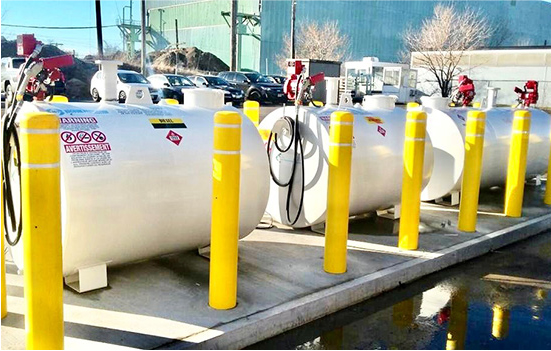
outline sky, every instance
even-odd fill
[[[1,35],[9,39],[15,39],[17,34],[34,33],[37,39],[45,43],[55,42],[64,44],[59,48],[68,51],[75,51],[78,57],[97,53],[96,29],[76,29],[72,30],[66,29],[37,29],[8,27],[4,24],[15,25],[54,26],[95,26],[95,0],[60,0],[56,1],[48,0],[23,1],[17,0],[2,0],[0,4],[1,10]],[[122,16],[123,7],[129,5],[130,0],[101,0],[102,25],[116,25],[118,16]],[[103,40],[109,45],[115,45],[122,50],[122,38],[117,27],[103,28]],[[140,1],[133,0],[133,20],[140,20]]]

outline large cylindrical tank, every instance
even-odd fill
[[[300,130],[304,145],[304,201],[300,217],[293,227],[305,227],[314,225],[325,221],[327,201],[329,135],[329,125],[331,113],[338,110],[346,110],[354,114],[354,133],[350,197],[350,214],[355,215],[386,208],[399,204],[401,200],[401,189],[403,165],[403,152],[406,112],[403,108],[385,109],[380,108],[364,109],[349,107],[326,106],[322,108],[310,107],[299,107]],[[270,194],[267,211],[277,222],[288,224],[287,215],[287,198],[288,188],[280,187],[272,180],[270,184]],[[292,151],[282,154],[273,145],[270,156],[273,173],[283,181],[288,179],[294,158]],[[275,122],[285,116],[295,118],[295,107],[286,107],[275,110],[266,117],[259,126],[259,131],[266,142]],[[301,174],[299,170],[293,184],[293,189],[289,212],[292,220],[297,211],[300,198]],[[425,157],[424,183],[428,183],[432,168],[432,145],[427,137]]]
[[[422,107],[427,113],[427,133],[430,137],[433,145],[434,155],[434,165],[432,177],[422,193],[422,200],[427,201],[437,199],[447,195],[451,192],[460,190],[464,163],[465,130],[467,115],[470,108]],[[505,184],[507,171],[510,141],[512,130],[512,123],[515,109],[509,108],[493,108],[485,109],[486,115],[486,125],[484,141],[483,161],[481,177],[481,187],[486,188]],[[528,177],[544,174],[547,168],[550,146],[550,115],[540,110],[531,108],[531,124],[526,173]]]
[[[21,113],[32,111],[46,111],[59,114],[61,123],[61,177],[63,248],[63,271],[65,276],[75,273],[79,269],[105,263],[115,265],[206,246],[210,241],[213,139],[213,117],[216,109],[179,106],[73,103],[25,103]],[[261,220],[267,203],[269,187],[268,163],[262,141],[255,127],[247,118],[243,116],[242,134],[240,209],[240,237],[249,234]],[[23,268],[22,247],[21,241],[12,251],[14,259],[19,268]],[[222,108],[238,111],[231,107]]]

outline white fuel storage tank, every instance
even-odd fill
[[[422,201],[428,201],[440,198],[460,189],[463,172],[464,160],[465,127],[468,112],[471,108],[448,108],[446,103],[438,103],[439,98],[424,98],[422,109],[427,112],[427,134],[431,137],[434,153],[434,166],[432,176],[429,182],[422,192]],[[507,171],[509,150],[513,119],[515,109],[509,108],[491,107],[484,110],[486,114],[486,122],[481,179],[481,189],[505,184]],[[550,147],[551,120],[549,115],[541,110],[530,108],[531,116],[531,124],[526,171],[527,179],[546,173]]]
[[[206,246],[210,243],[213,139],[213,118],[217,109],[188,106],[133,105],[113,103],[25,103],[20,114],[31,111],[45,111],[55,113],[60,117],[61,167],[61,191],[63,246],[63,276],[72,275],[80,269],[102,264],[115,265]],[[263,143],[255,127],[247,118],[243,117],[242,134],[240,208],[240,237],[246,236],[255,228],[263,216],[268,198],[269,182],[268,164]],[[18,268],[23,269],[22,241],[11,250]],[[225,106],[221,109],[238,111],[232,107]],[[17,177],[15,169],[11,177]]]
[[[325,221],[327,200],[329,136],[329,125],[331,113],[338,110],[346,110],[354,114],[354,135],[352,157],[350,200],[350,215],[356,215],[380,209],[386,209],[399,204],[401,200],[401,188],[403,165],[403,147],[405,128],[406,110],[398,108],[374,108],[364,109],[349,107],[326,106],[321,108],[313,107],[300,107],[299,111],[300,131],[303,142],[304,164],[304,195],[301,213],[293,227],[308,227]],[[270,185],[270,195],[266,211],[278,222],[290,225],[299,208],[302,184],[302,174],[299,170],[293,182],[292,197],[287,205],[288,187],[279,187],[272,178]],[[271,143],[270,160],[273,173],[282,183],[289,179],[293,161],[293,144],[290,151],[283,154]],[[295,119],[295,107],[285,107],[273,111],[262,121],[259,127],[263,140],[267,143],[270,133],[278,120],[285,116]],[[432,168],[432,146],[428,137],[425,150],[424,184],[428,183]],[[282,138],[288,137],[288,132],[281,132]]]

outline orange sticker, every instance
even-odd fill
[[[383,124],[384,122],[383,118],[371,116],[367,116],[365,117],[364,117],[367,122],[371,124]]]

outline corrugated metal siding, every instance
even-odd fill
[[[337,21],[342,32],[350,37],[350,46],[349,59],[359,60],[364,56],[377,56],[383,61],[396,61],[403,46],[401,35],[408,26],[419,25],[426,18],[431,17],[436,1],[318,1],[298,0],[297,5],[297,27],[308,21]],[[470,1],[466,2],[455,2],[456,6],[467,6],[476,9],[498,22],[508,23],[510,37],[503,45],[514,45],[524,41],[533,45],[543,45],[545,39],[551,45],[551,27],[548,22],[551,17],[551,4],[541,1]],[[266,69],[265,64],[267,57],[269,72],[276,72],[280,70],[276,63],[275,57],[282,49],[282,42],[284,35],[289,33],[291,5],[291,0],[264,0],[262,6],[262,22],[261,69],[263,73]]]
[[[407,27],[415,25],[419,26],[424,19],[430,17],[437,1],[373,1],[361,0],[343,1],[331,0],[325,1],[297,0],[297,27],[309,21],[337,21],[341,30],[350,38],[350,50],[348,58],[352,60],[359,60],[364,56],[377,56],[383,61],[396,61],[403,46],[401,35]],[[146,4],[150,10],[150,23],[153,29],[160,32],[170,42],[174,42],[174,18],[179,18],[180,40],[206,51],[211,51],[227,63],[229,59],[229,29],[220,12],[230,10],[230,0],[148,0]],[[455,6],[467,6],[477,9],[495,21],[508,24],[509,37],[502,45],[516,45],[520,44],[543,45],[545,40],[551,46],[551,28],[549,20],[551,16],[551,4],[543,1],[457,1]],[[250,37],[243,37],[242,58],[242,67],[257,69],[264,73],[268,67],[269,73],[281,72],[276,62],[276,55],[282,51],[283,36],[289,33],[291,5],[291,0],[262,0],[262,18],[261,43]],[[239,12],[258,13],[259,0],[238,0]],[[163,7],[162,22],[157,7]],[[160,41],[159,46],[166,44]]]
[[[154,0],[156,1],[148,1],[149,23],[153,32],[157,33],[163,40],[156,39],[158,45],[154,49],[162,49],[169,43],[175,43],[175,19],[178,19],[179,40],[182,45],[189,46],[195,46],[204,51],[211,52],[228,64],[230,59],[229,47],[230,35],[229,27],[220,12],[230,11],[230,1],[226,0],[180,1]],[[241,53],[241,67],[258,70],[260,58],[260,41],[249,36],[242,36],[241,42],[242,46]],[[254,1],[238,1],[238,12],[253,14],[258,14],[258,0]],[[260,28],[256,29],[260,33]]]

